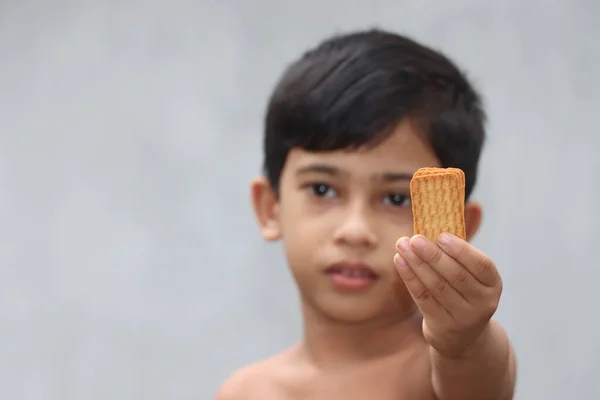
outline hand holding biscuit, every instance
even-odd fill
[[[423,315],[423,332],[428,343],[440,353],[452,357],[461,357],[474,344],[484,331],[497,308],[502,290],[502,282],[500,276],[493,263],[489,258],[464,240],[444,232],[440,237],[437,244],[422,235],[416,235],[411,238],[402,238],[397,242],[398,253],[394,258],[395,264],[410,293]]]
[[[427,169],[417,173],[411,182],[411,191],[415,228],[415,235],[411,238],[400,238],[397,242],[397,253],[393,259],[400,275],[423,316],[423,332],[426,340],[440,354],[451,357],[462,357],[484,332],[497,308],[502,290],[502,280],[492,260],[464,239],[464,174],[458,169]]]

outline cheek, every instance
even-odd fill
[[[289,268],[297,281],[301,284],[305,281],[311,279],[310,276],[316,272],[319,268],[323,267],[322,263],[327,261],[325,254],[326,250],[331,239],[331,218],[313,213],[301,204],[287,204],[282,210],[280,221],[282,232],[284,249]]]
[[[284,244],[289,261],[294,265],[298,262],[309,263],[314,259],[319,251],[328,241],[329,231],[326,224],[320,219],[303,215],[291,216],[289,215],[281,220],[281,224]]]
[[[318,256],[320,245],[314,236],[306,234],[302,227],[298,226],[296,228],[292,228],[285,231],[283,243],[287,266],[294,280],[303,293],[305,289],[314,287],[314,281],[319,269],[320,265]]]
[[[301,193],[296,193],[292,196],[282,203],[280,218],[279,217],[283,235],[286,241],[294,242],[294,245],[313,247],[315,241],[318,242],[330,233],[329,227],[332,225],[331,210],[318,207],[305,198],[305,194]]]

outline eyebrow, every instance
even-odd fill
[[[384,173],[380,178],[382,181],[387,182],[410,181],[414,175],[409,173],[400,172],[398,173]]]
[[[343,171],[336,167],[324,164],[311,164],[300,168],[296,171],[296,175],[301,175],[311,173],[320,173],[329,175],[333,176],[344,175]]]
[[[297,169],[296,174],[298,176],[311,173],[319,173],[334,176],[349,176],[347,172],[342,170],[337,167],[325,164],[311,164]],[[412,179],[413,174],[404,172],[387,172],[380,175],[373,176],[371,179],[375,181],[391,182],[408,181]]]

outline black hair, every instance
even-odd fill
[[[264,144],[264,171],[271,185],[277,192],[281,173],[290,150],[297,147],[309,151],[328,151],[344,149],[356,149],[375,145],[386,139],[401,120],[412,117],[419,125],[443,166],[459,168],[465,172],[465,196],[469,197],[475,184],[479,160],[485,137],[485,115],[479,95],[456,65],[443,54],[402,35],[375,29],[330,37],[306,53],[286,69],[272,93],[266,114]]]

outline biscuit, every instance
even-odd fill
[[[445,168],[427,167],[423,167],[416,171],[413,177],[425,175],[430,175],[438,173],[453,172],[458,173],[460,177],[462,182],[463,188],[465,184],[465,174],[461,169],[457,168]]]
[[[461,197],[464,203],[465,199],[465,174],[461,169],[457,168],[450,168],[452,167],[447,168],[427,167],[423,167],[418,170],[414,173],[413,178],[418,176],[429,175],[444,173],[452,172],[458,174],[460,178],[461,182]]]
[[[414,234],[421,234],[434,241],[444,231],[466,240],[464,209],[465,201],[465,179],[464,172],[457,168],[422,168],[415,173],[410,183],[411,201],[412,205]]]

